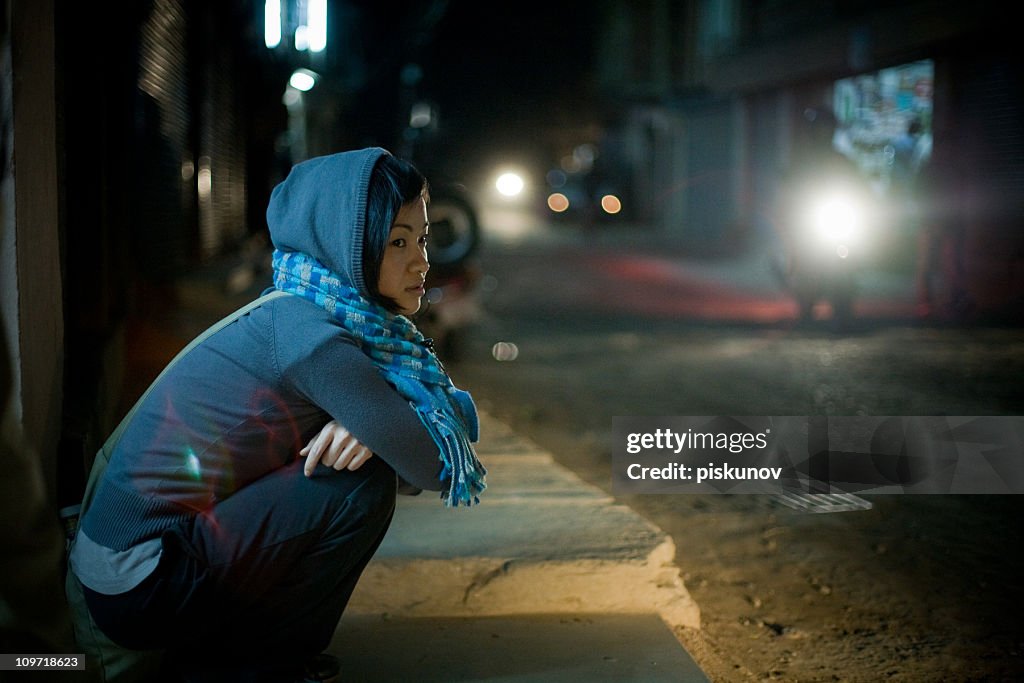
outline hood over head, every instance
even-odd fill
[[[285,179],[273,189],[267,211],[267,220],[272,242],[276,249],[286,252],[302,252],[314,258],[344,279],[364,296],[369,296],[363,273],[362,258],[365,235],[368,191],[371,175],[378,160],[389,152],[381,148],[374,147],[313,158],[295,165]]]

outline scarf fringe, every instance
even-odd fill
[[[477,457],[464,429],[453,424],[448,416],[440,411],[425,412],[417,410],[418,414],[442,453],[450,454],[447,459],[442,458],[443,468],[440,479],[448,484],[447,491],[442,491],[440,495],[446,507],[471,506],[479,503],[479,496],[486,488],[485,478],[486,470]]]

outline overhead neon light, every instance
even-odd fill
[[[280,0],[266,0],[264,16],[265,22],[265,43],[266,47],[271,49],[276,47],[280,44],[282,36],[281,21],[281,4]]]

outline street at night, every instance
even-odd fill
[[[891,277],[850,333],[836,333],[825,320],[809,326],[796,324],[795,307],[767,276],[758,279],[758,254],[716,259],[684,258],[656,243],[623,240],[621,234],[539,231],[516,245],[498,237],[481,253],[480,268],[489,277],[483,317],[467,335],[459,360],[448,365],[489,411],[532,438],[592,484],[611,490],[612,416],[649,415],[1019,415],[1024,401],[1018,387],[1024,375],[1024,335],[1017,327],[928,325],[915,320],[907,278]],[[685,584],[702,610],[702,631],[677,630],[677,635],[713,680],[865,681],[1016,680],[1022,672],[1022,633],[1016,605],[1022,600],[1020,502],[1016,496],[875,495],[869,510],[817,514],[792,510],[770,496],[634,495],[622,499],[672,536]],[[495,361],[494,344],[515,344],[516,360]],[[648,274],[642,294],[630,292],[627,271]]]
[[[69,681],[323,683],[345,680],[673,683],[1024,681],[1024,533],[1024,116],[1019,33],[999,2],[639,0],[491,3],[462,0],[147,0],[97,13],[91,3],[3,0],[0,32],[0,670],[68,668]]]

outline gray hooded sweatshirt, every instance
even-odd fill
[[[334,318],[314,302],[287,295],[263,304],[202,342],[170,368],[155,385],[124,431],[82,520],[70,557],[71,568],[84,585],[99,593],[116,594],[132,589],[151,573],[159,561],[161,533],[172,525],[208,510],[244,486],[296,459],[301,448],[333,417],[415,489],[442,490],[440,452],[411,406],[383,378],[375,365]],[[376,162],[386,151],[374,148],[317,158],[298,164],[273,192],[267,213],[271,239],[278,250],[303,252],[319,260],[366,296],[361,261],[369,178]]]

